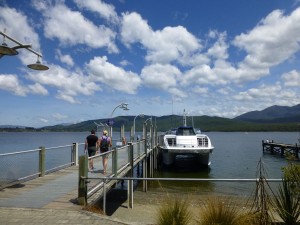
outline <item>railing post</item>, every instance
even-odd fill
[[[72,148],[71,164],[77,166],[78,166],[78,143],[73,143]]]
[[[147,178],[147,166],[148,168],[147,163],[147,139],[143,139],[144,143],[145,159],[144,157],[143,164],[143,178]],[[143,180],[143,191],[146,192],[147,192],[147,180]]]
[[[114,177],[117,177],[118,163],[118,154],[116,146],[114,149],[113,147],[112,156],[112,171],[114,175]]]
[[[39,155],[39,174],[40,172],[39,176],[41,177],[45,176],[45,147],[41,146],[40,148]]]
[[[88,171],[88,157],[87,155],[83,155],[79,157],[79,174],[78,191],[78,201],[79,205],[87,205],[87,184],[86,180],[81,177],[87,177]]]
[[[128,143],[129,146],[128,151],[128,155],[129,159],[128,159],[130,164],[130,168],[131,168],[129,173],[129,177],[133,178],[133,172],[134,168],[133,161],[134,156],[133,151],[133,143],[131,142]],[[128,180],[128,206],[129,208],[133,208],[133,180]]]

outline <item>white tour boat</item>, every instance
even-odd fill
[[[186,125],[186,115],[184,114],[183,122],[183,126],[178,127],[177,129],[173,129],[167,132],[159,137],[159,147],[160,147],[163,159],[163,163],[168,166],[172,165],[175,161],[177,156],[190,156],[195,157],[199,164],[203,166],[209,166],[210,162],[209,158],[214,148],[208,136],[204,134],[202,134],[200,130],[195,131],[194,127]]]

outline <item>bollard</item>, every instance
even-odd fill
[[[39,155],[39,177],[41,177],[45,176],[45,151],[46,153],[45,147],[41,146],[40,148]]]
[[[79,173],[78,190],[78,201],[79,205],[87,205],[87,184],[86,180],[81,177],[87,177],[88,171],[88,156],[86,155],[82,155],[84,156],[80,156],[79,161]]]

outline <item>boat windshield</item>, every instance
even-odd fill
[[[191,127],[179,127],[177,130],[177,131],[176,135],[181,136],[188,136],[195,135],[194,129]]]

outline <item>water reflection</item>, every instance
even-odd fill
[[[196,157],[182,156],[177,156],[174,164],[168,167],[166,166],[161,167],[159,171],[155,171],[154,176],[156,178],[207,178],[205,179],[211,178],[210,173],[210,167],[206,167],[200,166]],[[155,189],[166,189],[169,193],[170,191],[183,192],[183,191],[196,193],[200,191],[203,192],[208,192],[213,191],[214,187],[214,183],[210,181],[155,181],[150,183],[149,187]]]

